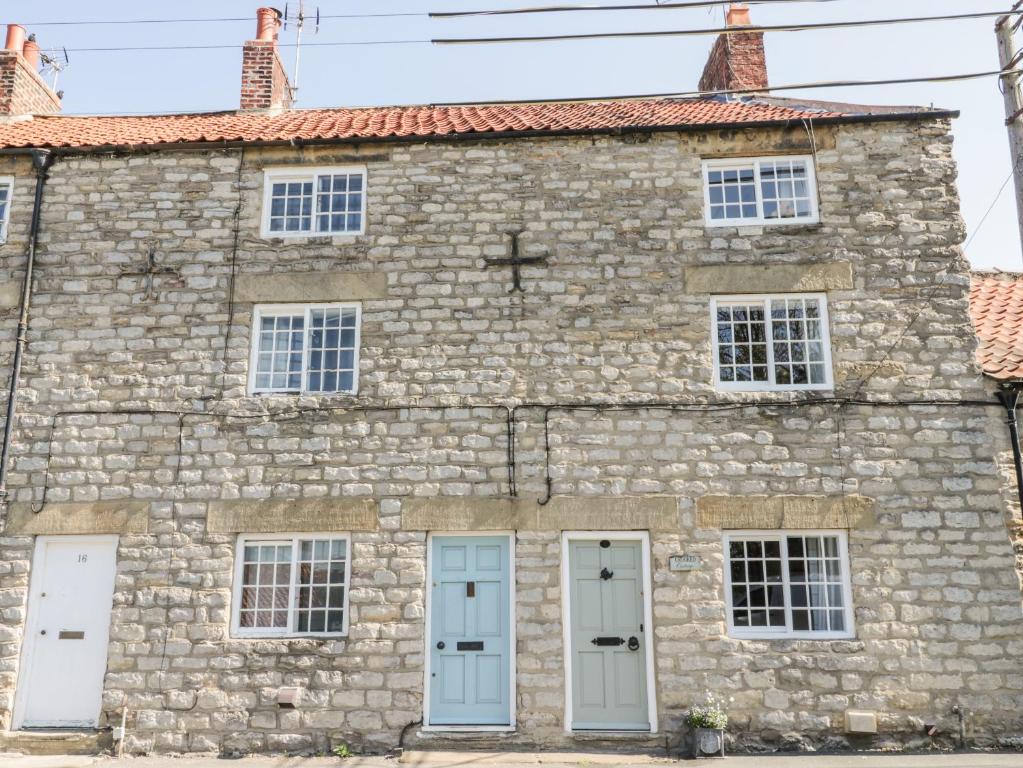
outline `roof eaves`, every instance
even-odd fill
[[[692,123],[557,129],[540,129],[460,132],[379,136],[326,137],[304,139],[298,138],[267,140],[230,139],[202,141],[88,145],[25,145],[17,147],[0,147],[0,155],[25,154],[35,149],[46,148],[63,155],[110,153],[143,153],[170,150],[207,150],[213,148],[316,146],[344,144],[450,142],[578,136],[668,133],[687,133],[754,128],[783,128],[802,123],[807,117],[794,116],[767,120],[732,120],[709,123]],[[828,115],[813,119],[814,125],[832,125],[895,122],[914,122],[957,118],[960,114],[958,110],[918,110],[906,112],[872,113],[841,115]]]

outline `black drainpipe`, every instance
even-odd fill
[[[0,453],[0,503],[7,499],[7,475],[11,443],[15,418],[18,388],[23,356],[27,341],[27,334],[32,291],[34,265],[40,227],[43,193],[49,169],[54,159],[52,153],[46,150],[32,150],[31,156],[36,175],[35,194],[20,305],[15,349],[10,381],[2,446]]]
[[[1017,407],[1023,387],[1020,383],[1003,385],[996,394],[999,400],[1006,410],[1012,446],[1016,478],[1017,492],[1021,507],[1023,512],[1023,459],[1020,446],[1019,427],[1017,416]]]

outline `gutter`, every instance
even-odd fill
[[[23,279],[15,349],[10,381],[2,443],[0,451],[0,503],[5,502],[8,496],[7,485],[7,473],[9,465],[11,443],[15,420],[18,389],[23,357],[27,341],[28,324],[32,293],[33,277],[41,218],[43,195],[45,184],[49,176],[49,169],[56,157],[51,151],[36,149],[31,152],[32,161],[36,174],[36,183],[30,233]]]
[[[579,136],[616,136],[637,134],[646,135],[661,133],[702,133],[714,131],[735,131],[756,128],[779,128],[802,127],[804,118],[793,118],[762,121],[644,126],[638,125],[617,127],[544,130],[540,129],[400,136],[355,137],[336,137],[278,140],[232,140],[154,143],[150,144],[113,144],[76,147],[72,146],[47,147],[50,151],[65,156],[118,153],[143,153],[173,150],[194,151],[208,151],[222,149],[332,146],[350,144],[411,143],[478,141]],[[813,118],[813,126],[901,122],[925,122],[934,120],[959,118],[959,110],[935,110],[924,112],[907,112],[868,114]],[[0,156],[31,154],[37,148],[27,146],[0,148]]]
[[[1019,382],[1003,383],[996,394],[996,396],[1006,410],[1008,424],[1012,446],[1018,499],[1023,513],[1023,457],[1021,451],[1017,410],[1021,394],[1023,394],[1023,383]]]

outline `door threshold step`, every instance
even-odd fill
[[[15,753],[27,755],[98,755],[108,751],[112,746],[112,732],[108,729],[28,729],[16,731],[0,731],[0,752]]]
[[[664,734],[653,734],[647,731],[611,730],[603,731],[586,730],[582,731],[572,731],[571,739],[578,741],[624,741],[657,744],[664,744]]]

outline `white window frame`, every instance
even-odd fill
[[[366,234],[368,175],[366,166],[319,166],[315,167],[293,167],[264,169],[264,181],[263,208],[261,218],[261,237],[267,238],[355,237]],[[316,198],[317,194],[317,177],[335,174],[361,174],[363,181],[360,222],[360,230],[339,232],[317,230]],[[270,231],[272,188],[274,183],[309,182],[313,183],[313,197],[312,228],[308,231]]]
[[[765,227],[819,224],[820,220],[819,199],[814,158],[810,155],[778,155],[742,158],[708,159],[703,161],[704,218],[706,227]],[[761,182],[761,164],[767,162],[783,161],[802,161],[806,163],[811,216],[805,217],[765,219],[763,208],[763,194]],[[746,169],[753,165],[755,186],[757,194],[756,201],[758,216],[754,219],[741,218],[735,219],[711,219],[711,211],[709,175],[710,170],[737,170]]]
[[[14,186],[15,181],[13,176],[0,176],[0,186],[6,186],[8,189],[8,196],[7,205],[3,215],[0,219],[0,244],[6,243],[8,236],[8,230],[12,206],[13,208]]]
[[[332,637],[347,637],[350,624],[350,610],[352,543],[350,533],[332,532],[315,533],[257,534],[239,534],[236,544],[231,614],[231,633],[233,637],[242,638]],[[299,542],[313,539],[323,539],[342,540],[346,541],[345,584],[342,621],[342,630],[338,632],[299,632],[291,630],[296,624],[296,598],[298,586],[298,566]],[[290,542],[292,549],[291,577],[287,628],[261,627],[241,627],[240,622],[244,552],[245,544]]]
[[[723,567],[728,636],[737,639],[765,640],[782,639],[838,640],[855,639],[855,629],[851,574],[848,550],[848,536],[846,531],[818,529],[814,530],[776,530],[737,530],[724,532],[722,539],[724,560]],[[845,632],[792,630],[792,616],[791,593],[789,581],[787,540],[788,536],[826,536],[838,538],[844,604]],[[735,626],[733,616],[730,542],[737,540],[767,540],[779,540],[781,544],[782,575],[785,595],[785,610],[786,626],[777,628],[761,627],[752,628]]]
[[[248,387],[249,394],[254,396],[282,394],[291,395],[336,396],[356,396],[359,390],[362,311],[361,303],[353,302],[338,302],[334,303],[288,304],[262,304],[254,306],[251,330]],[[266,315],[291,315],[304,314],[305,319],[304,332],[307,336],[311,326],[311,312],[317,309],[339,309],[343,311],[354,309],[356,313],[353,385],[352,391],[340,390],[332,392],[316,391],[308,391],[309,358],[310,350],[306,339],[303,344],[302,378],[300,390],[267,388],[256,388],[261,320]]]
[[[715,388],[720,391],[751,392],[830,390],[834,388],[829,313],[826,293],[783,293],[779,294],[741,294],[712,297],[710,304],[713,380]],[[820,384],[777,384],[773,382],[775,376],[773,339],[771,331],[770,300],[819,299],[821,308],[820,317],[824,355],[825,382]],[[720,378],[719,343],[717,324],[717,312],[719,305],[756,303],[763,302],[765,307],[768,369],[770,380],[766,382],[723,382]]]

